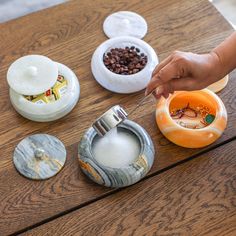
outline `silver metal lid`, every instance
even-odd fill
[[[93,127],[100,136],[103,136],[113,128],[120,124],[122,122],[127,118],[127,114],[123,108],[121,106],[117,105],[112,107],[101,116],[93,123]]]
[[[26,177],[31,179],[40,180],[47,179],[57,174],[61,170],[65,163],[66,159],[66,150],[63,144],[60,140],[53,136],[45,134],[36,134],[25,138],[19,143],[15,149],[13,157],[13,161],[16,168],[20,173]]]

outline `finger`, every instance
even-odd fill
[[[169,56],[162,61],[162,62],[157,65],[152,73],[152,77],[156,74],[164,67],[169,63],[170,63],[172,59],[172,55]]]
[[[169,93],[167,92],[165,92],[161,95],[166,99],[169,97]]]
[[[166,97],[167,95],[171,93],[171,94],[176,91],[189,91],[198,89],[196,83],[192,78],[188,77],[186,78],[176,79],[172,79],[172,80],[160,86],[163,88],[160,90],[155,90],[157,91],[156,94],[158,96],[162,96]]]
[[[164,86],[165,91],[168,91],[170,93],[176,91],[190,91],[198,89],[198,85],[194,79],[189,77],[185,77],[185,78],[178,79],[174,79],[169,82],[166,86]]]
[[[158,80],[160,79],[156,77],[154,79],[154,76],[148,84],[145,91],[145,96],[149,95],[158,85],[158,84],[162,83]]]
[[[155,100],[159,100],[160,99],[162,95],[153,94],[153,96],[157,99]]]
[[[170,81],[162,85],[156,89],[154,95],[157,99],[161,97],[162,96],[166,98],[168,98],[169,94],[173,94],[176,91],[189,91],[201,89],[194,79],[189,77],[185,77],[187,78],[175,79],[173,79]]]
[[[159,87],[155,89],[152,93],[156,99],[160,99],[160,97],[161,97],[164,90],[163,86],[159,86]]]
[[[145,94],[146,96],[157,87],[163,84],[164,84],[174,78],[179,78],[180,76],[179,70],[179,66],[175,63],[170,63],[165,66],[165,67],[160,70],[158,74],[154,75],[148,85],[146,89]]]
[[[158,90],[160,91],[156,93],[156,96],[162,96],[166,97],[169,94],[171,94],[176,91],[190,91],[194,90],[199,89],[198,86],[194,80],[195,79],[189,78],[191,77],[187,77],[185,78],[177,79],[173,79],[170,81],[162,85],[161,84],[162,90]]]

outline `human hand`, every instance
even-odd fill
[[[147,86],[145,93],[146,96],[152,92],[157,99],[163,96],[166,98],[175,91],[184,90],[189,91],[202,89],[215,82],[222,78],[223,78],[222,71],[222,66],[218,55],[214,52],[207,54],[196,54],[189,52],[183,52],[177,51],[173,53],[158,65],[153,72],[151,80]]]

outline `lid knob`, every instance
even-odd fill
[[[7,73],[7,80],[9,85],[13,90],[19,94],[28,95],[37,95],[43,93],[52,87],[56,83],[58,75],[58,67],[56,63],[47,57],[40,55],[28,55],[20,58],[13,62],[10,66]]]
[[[124,24],[126,25],[130,24],[130,20],[126,18],[121,21],[123,25]]]
[[[37,148],[34,152],[35,158],[39,159],[43,159],[41,158],[45,155],[45,151],[41,148]]]
[[[29,66],[26,70],[26,74],[31,77],[36,77],[38,75],[38,71],[37,67],[33,66]]]

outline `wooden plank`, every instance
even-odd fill
[[[78,206],[83,205],[87,202],[102,196],[112,190],[93,184],[83,176],[79,169],[77,161],[77,144],[84,132],[99,115],[113,105],[119,104],[128,109],[135,105],[139,99],[143,96],[143,92],[130,95],[118,95],[104,90],[93,80],[90,69],[90,62],[92,54],[96,47],[106,39],[102,31],[102,23],[105,17],[112,12],[126,9],[138,12],[148,20],[149,31],[145,39],[155,48],[162,58],[175,49],[185,49],[200,52],[209,51],[232,32],[229,25],[208,1],[200,0],[162,1],[153,1],[149,0],[144,2],[140,0],[129,1],[121,0],[112,2],[99,0],[94,2],[86,1],[71,1],[63,5],[43,11],[0,25],[0,30],[5,34],[0,39],[1,50],[0,63],[0,105],[1,109],[0,126],[0,177],[1,181],[0,194],[0,231],[2,235],[9,234]],[[9,102],[8,89],[5,77],[8,65],[15,59],[27,53],[37,53],[46,55],[57,61],[64,63],[73,69],[78,76],[81,84],[81,96],[80,101],[74,110],[64,118],[58,121],[49,123],[37,123],[29,121],[19,116],[14,110]],[[38,133],[49,133],[58,137],[65,143],[68,151],[68,159],[65,167],[60,174],[50,180],[39,182],[27,180],[16,172],[12,162],[12,155],[14,148],[19,141],[29,134]],[[167,141],[156,127],[153,114],[155,103],[143,107],[131,118],[143,126],[150,134],[154,142],[157,153],[155,162],[151,172],[152,173],[202,151],[178,147]],[[221,143],[235,136],[236,118],[235,92],[236,88],[236,81],[232,79],[228,87],[221,95],[229,113],[229,122],[228,127],[224,134],[214,145]],[[235,73],[231,77],[236,78]]]
[[[43,225],[22,235],[24,235],[117,235],[198,235],[211,235],[232,236],[236,234],[236,161],[235,155],[236,151],[236,140],[227,144],[184,164],[158,175],[145,180],[118,193],[112,195],[74,212]]]
[[[106,0],[98,0],[91,2],[79,0],[75,0],[67,3],[19,18],[0,25],[0,29],[4,36],[0,38],[1,51],[0,64],[10,63],[15,59],[24,54],[39,52],[43,49],[47,48],[74,38],[79,43],[81,39],[92,39],[94,43],[93,45],[88,44],[82,48],[76,48],[77,56],[77,60],[81,58],[79,54],[83,53],[87,54],[87,50],[92,47],[92,50],[106,39],[102,29],[102,24],[106,16],[113,12],[124,9],[134,11],[145,17],[149,26],[148,33],[144,40],[150,43],[161,53],[163,49],[176,50],[179,46],[195,42],[203,38],[207,38],[217,33],[231,29],[230,25],[208,1],[204,0],[199,0],[191,1],[181,0],[177,2],[175,0],[163,1],[158,1],[148,0],[144,2],[140,0],[129,1],[125,0],[112,1]],[[63,52],[64,56],[60,55],[59,60],[72,52]],[[208,27],[206,28],[206,22]]]

